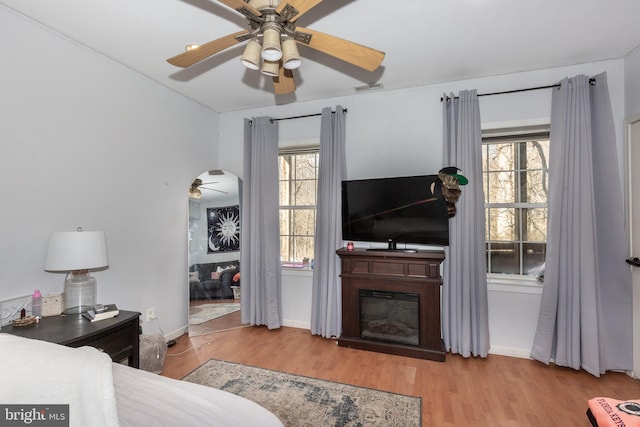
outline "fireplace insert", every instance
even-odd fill
[[[419,303],[420,295],[411,293],[382,291],[359,289],[360,309],[360,324],[361,338],[370,340],[390,342],[416,346],[420,346],[420,322]]]

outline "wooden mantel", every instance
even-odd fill
[[[336,251],[341,259],[342,297],[342,334],[337,343],[341,346],[445,362],[445,348],[441,337],[440,296],[442,281],[440,273],[440,266],[445,257],[443,250],[393,251],[360,249],[348,250],[343,248]],[[420,328],[418,345],[405,344],[371,339],[362,337],[360,318],[360,290],[410,293],[419,295],[419,316]]]

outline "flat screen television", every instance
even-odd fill
[[[369,242],[388,242],[388,249],[395,249],[397,243],[449,246],[449,219],[446,203],[441,192],[441,183],[437,175],[412,176],[342,181],[342,240]]]

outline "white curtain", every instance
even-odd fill
[[[486,357],[490,346],[488,321],[487,276],[485,252],[485,227],[484,198],[482,180],[481,128],[479,106],[476,90],[460,92],[457,98],[452,94],[443,98],[443,166],[456,166],[462,170],[462,174],[468,178],[469,183],[461,188],[462,192],[460,200],[456,205],[456,215],[450,219],[450,244],[445,250],[445,259],[442,270],[443,281],[442,294],[442,318],[443,338],[446,350],[466,357],[475,356]]]
[[[556,365],[585,370],[596,377],[608,370],[632,370],[632,299],[631,272],[624,262],[628,249],[624,221],[624,210],[613,120],[605,73],[592,80],[583,75],[563,80],[552,96],[550,143],[547,249],[542,299],[537,329],[531,353],[534,359],[547,363],[553,358]]]
[[[278,124],[267,116],[244,120],[244,143],[243,186],[241,212],[241,265],[242,275],[241,298],[241,310],[242,324],[265,325],[270,329],[280,328],[282,320],[280,258],[278,168]]]
[[[345,111],[338,105],[334,115],[329,107],[322,109],[320,140],[320,164],[318,187],[314,252],[315,256],[313,276],[312,296],[311,333],[328,338],[341,336],[342,310],[340,271],[340,261],[335,251],[342,246],[341,225],[341,182],[346,175],[345,168]]]

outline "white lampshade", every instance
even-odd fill
[[[254,70],[258,70],[260,67],[261,52],[262,46],[256,40],[252,39],[247,44],[244,50],[243,54],[241,58],[241,62],[248,68]]]
[[[80,228],[77,232],[53,232],[50,236],[45,265],[45,271],[65,271],[84,270],[102,268],[108,266],[108,259],[105,233],[100,231],[84,231]]]
[[[202,197],[202,191],[197,188],[193,188],[189,190],[189,194],[188,192],[190,198],[199,199],[203,198]]]
[[[274,8],[279,5],[279,1],[277,0],[250,0],[249,3],[255,8],[259,10],[263,8],[268,7]]]
[[[282,57],[282,53],[280,43],[280,33],[276,30],[272,28],[267,28],[263,33],[263,42],[261,54],[263,59],[269,61],[279,61]]]
[[[64,314],[78,314],[86,312],[96,304],[97,282],[89,273],[90,269],[104,268],[108,266],[108,259],[105,233],[97,231],[90,232],[82,231],[82,227],[75,232],[54,232],[50,236],[44,270],[53,272],[60,271],[68,273],[64,283]]]
[[[277,77],[279,74],[279,69],[280,65],[279,61],[275,61],[275,62],[265,60],[262,65],[261,72],[266,75],[274,77]]]
[[[301,60],[297,46],[295,40],[288,38],[282,44],[283,57],[282,60],[284,69],[296,69],[300,67],[302,61]]]

